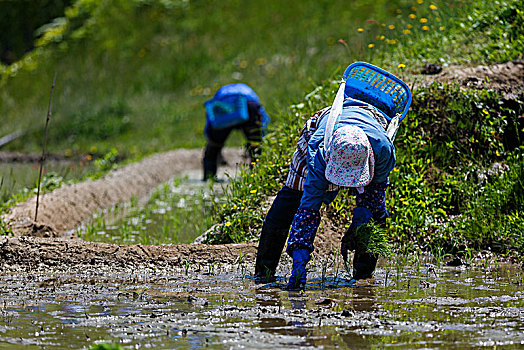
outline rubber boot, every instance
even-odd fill
[[[261,233],[257,252],[255,268],[255,283],[268,283],[276,281],[275,273],[284,247],[286,242],[289,230],[276,227],[264,222]]]
[[[306,266],[309,261],[311,257],[311,253],[306,249],[296,249],[292,251],[292,256],[293,260],[291,276],[290,276],[288,284],[287,289],[291,291],[304,290],[306,285],[307,279],[307,275]]]
[[[378,260],[378,256],[367,253],[358,248],[357,248],[354,255],[353,260],[353,275],[352,279],[357,280],[362,279],[366,279],[371,278],[375,269]]]

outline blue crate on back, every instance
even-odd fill
[[[398,78],[390,73],[380,68],[364,62],[356,62],[347,67],[342,78],[346,81],[345,93],[345,97],[349,97],[363,101],[372,105],[381,110],[385,115],[388,120],[393,119],[398,113],[400,122],[406,115],[412,100],[412,95],[410,90],[406,84]]]
[[[209,125],[216,129],[223,129],[246,122],[249,118],[249,115],[247,105],[247,98],[243,95],[238,94],[234,95],[228,95],[220,97],[220,99],[214,99],[210,100],[205,103],[206,115],[207,121]]]

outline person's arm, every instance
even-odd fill
[[[386,220],[389,215],[385,205],[385,198],[387,187],[389,184],[389,180],[382,183],[370,183],[365,189],[363,193],[357,193],[356,200],[356,206],[353,211],[352,221],[350,226],[342,239],[341,246],[341,254],[344,260],[347,261],[348,251],[353,251],[356,247],[356,239],[355,232],[358,227],[369,222],[373,219],[374,223],[379,226],[384,228],[386,225]]]
[[[341,246],[341,254],[345,262],[347,259],[348,252],[356,249],[356,229],[360,226],[367,223],[373,219],[374,223],[379,226],[385,228],[386,224],[386,220],[389,215],[386,209],[385,202],[386,191],[389,184],[389,174],[395,165],[396,159],[394,146],[390,143],[384,143],[381,148],[374,148],[375,156],[375,164],[374,175],[371,183],[364,187],[364,193],[357,193],[356,198],[356,206],[353,211],[352,223],[342,239]]]
[[[304,186],[304,193],[302,197],[301,204],[294,217],[288,242],[287,252],[291,255],[294,249],[305,249],[311,252],[314,250],[313,244],[320,221],[320,208],[323,203],[329,203],[334,200],[338,192],[336,191],[327,191],[329,184],[324,175],[326,163],[320,151],[314,153],[314,160],[308,159],[308,174]]]

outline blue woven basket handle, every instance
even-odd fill
[[[390,79],[394,82],[400,85],[406,94],[407,99],[406,100],[404,108],[403,107],[399,121],[402,121],[406,115],[409,109],[410,105],[412,101],[412,95],[410,90],[408,86],[401,80],[392,74],[380,68],[365,62],[355,62],[346,68],[342,78],[345,82],[347,80],[352,70],[357,67],[364,67],[386,77]]]

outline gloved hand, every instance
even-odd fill
[[[307,275],[306,270],[306,266],[310,259],[311,253],[306,249],[295,249],[292,253],[293,262],[291,276],[287,288],[289,290],[303,290],[305,287]]]
[[[356,207],[353,212],[352,222],[349,228],[342,239],[341,244],[341,254],[343,258],[344,262],[347,262],[348,255],[348,251],[352,251],[357,248],[356,231],[357,227],[368,222],[374,217],[369,209],[362,207]]]
[[[343,260],[346,264],[348,257],[348,252],[352,251],[356,249],[355,227],[352,225],[346,232],[343,237],[341,241],[341,254],[343,258]]]

